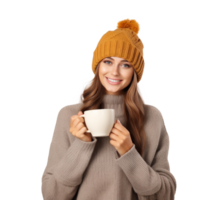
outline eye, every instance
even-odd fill
[[[123,64],[127,66],[128,69],[129,67],[131,66],[127,64]]]
[[[110,61],[106,60],[105,59],[104,63],[110,62],[111,63]],[[127,64],[122,64],[128,66],[125,68],[127,68],[131,67]]]
[[[106,61],[108,60],[104,61],[104,63],[109,62],[111,61]]]

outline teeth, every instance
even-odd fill
[[[108,78],[108,80],[112,81],[113,82],[121,82],[118,80],[113,80]]]

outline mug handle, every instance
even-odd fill
[[[85,117],[85,115],[81,115],[78,117]],[[92,133],[88,130],[86,132],[88,133]]]

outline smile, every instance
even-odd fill
[[[116,80],[110,79],[106,77],[107,82],[113,85],[116,85],[121,84],[119,83],[123,80]]]

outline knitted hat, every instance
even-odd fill
[[[132,64],[136,72],[137,76],[137,82],[139,82],[142,76],[144,67],[143,50],[144,47],[142,42],[138,36],[137,34],[139,31],[139,25],[135,20],[131,20],[127,19],[126,20],[120,21],[118,23],[117,29],[113,31],[109,31],[107,32],[103,35],[98,43],[96,48],[93,54],[92,69],[95,74],[96,65],[97,66],[100,61],[106,57],[120,57],[125,59]]]

